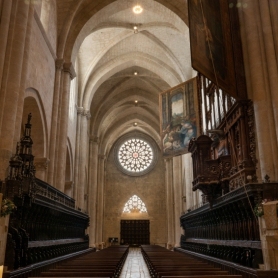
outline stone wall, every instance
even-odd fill
[[[166,197],[164,178],[165,166],[160,153],[157,164],[153,170],[145,175],[140,177],[131,177],[126,175],[119,171],[114,162],[113,151],[111,151],[107,161],[106,170],[106,176],[104,194],[104,217],[103,238],[107,247],[109,237],[118,237],[120,241],[120,223],[121,219],[150,219],[150,244],[160,244],[164,245],[167,241],[166,210],[165,195]],[[128,217],[121,214],[125,204],[133,195],[137,195],[145,204],[148,211],[148,216],[138,218],[139,213],[137,214],[132,214]]]

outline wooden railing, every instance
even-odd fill
[[[278,276],[278,270],[272,270],[266,271],[258,269],[255,269],[247,267],[231,262],[205,255],[190,251],[182,249],[183,248],[175,248],[174,251],[180,252],[192,256],[192,257],[201,259],[206,262],[216,267],[220,267],[223,270],[225,270],[229,272],[229,274],[236,275],[242,275],[242,278],[277,278]]]
[[[91,252],[95,252],[95,249],[87,249],[85,250],[61,256],[51,259],[45,260],[41,262],[35,263],[23,268],[16,270],[11,271],[7,271],[3,273],[3,278],[26,278],[30,277],[39,276],[41,272],[46,271],[70,259],[79,257],[80,256],[87,253]]]

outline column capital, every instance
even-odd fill
[[[50,161],[49,159],[45,157],[41,158],[36,158],[35,156],[34,162],[34,166],[35,166],[37,171],[43,171],[47,170],[48,166],[48,165]]]
[[[166,163],[172,161],[174,159],[171,157],[166,157],[168,158],[164,158],[164,162]]]
[[[77,114],[81,114],[82,115],[84,111],[84,108],[82,107],[76,107],[77,113]]]
[[[63,69],[64,59],[56,59],[55,61],[55,65],[56,69],[62,70]]]
[[[100,154],[98,155],[99,159],[105,160],[106,159],[106,155]]]
[[[76,77],[76,73],[72,63],[70,62],[68,63],[64,62],[63,67],[64,72],[69,73],[71,79],[74,79]]]
[[[90,138],[90,142],[93,142],[99,144],[99,137],[95,135],[91,135]]]
[[[87,110],[83,109],[82,117],[83,116],[84,116],[88,119],[92,118],[91,117],[90,110]]]

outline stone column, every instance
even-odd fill
[[[36,168],[36,178],[38,178],[44,181],[45,181],[46,172],[48,165],[49,161],[50,160],[44,157],[40,158],[36,157],[34,159],[34,165]]]
[[[72,181],[66,181],[65,184],[65,191],[64,193],[70,197],[72,198],[73,193],[72,191],[74,184],[74,182]]]
[[[186,199],[186,205],[184,211],[186,211],[194,206],[193,187],[192,183],[193,179],[193,170],[191,154],[184,154],[183,157],[184,164],[183,169],[184,169],[185,189],[184,188]]]
[[[278,165],[277,128],[278,123],[277,114],[278,105],[277,82],[277,59],[274,48],[274,41],[278,35],[273,33],[273,27],[271,23],[269,0],[246,0],[243,7],[239,9],[239,13],[241,26],[241,33],[248,89],[248,96],[254,101],[254,106],[256,125],[258,149],[259,171],[258,175],[261,181],[266,174],[270,176],[271,180],[278,180],[278,169],[274,165]]]
[[[29,44],[31,20],[33,15],[33,5],[28,5],[23,1],[18,0],[16,1],[12,1],[12,7],[8,4],[3,6],[8,12],[11,8],[10,24],[8,33],[4,31],[7,38],[7,43],[6,48],[0,50],[0,54],[4,51],[5,60],[1,62],[4,68],[1,80],[0,99],[0,133],[1,137],[0,146],[0,179],[4,179],[6,175],[6,170],[9,164],[9,160],[15,148],[14,142],[20,138],[15,138],[16,133],[15,130],[18,112],[18,106],[23,105],[22,101],[24,98],[25,83],[27,74],[27,68],[26,68],[28,57],[25,56],[29,49]],[[3,18],[7,28],[8,21]]]
[[[27,26],[25,41],[24,56],[23,62],[21,70],[22,72],[21,77],[20,88],[20,92],[17,105],[18,106],[17,111],[15,126],[15,134],[14,138],[13,147],[15,150],[18,141],[19,141],[21,135],[22,121],[23,110],[24,106],[24,102],[26,86],[26,80],[28,73],[28,72],[30,65],[29,57],[31,48],[30,47],[31,38],[32,34],[32,26],[34,18],[34,10],[33,5],[30,5]]]
[[[61,82],[62,82],[59,105],[60,110],[58,116],[59,121],[58,122],[57,136],[58,140],[56,145],[55,166],[56,173],[55,177],[55,182],[54,186],[62,192],[64,192],[65,182],[66,157],[67,145],[68,118],[69,110],[70,81],[76,76],[72,63],[64,63],[63,68],[63,72],[61,78]]]
[[[97,221],[97,209],[96,205],[97,201],[98,176],[98,137],[93,135],[90,139],[89,160],[89,190],[88,194],[89,208],[90,223],[89,232],[89,237],[90,241],[89,246],[92,247],[96,247],[96,228],[98,224]]]
[[[5,259],[5,255],[7,240],[8,228],[9,224],[9,220],[10,216],[8,215],[4,217],[0,217],[0,269],[1,269],[3,268],[4,263]],[[0,208],[2,205],[2,201],[3,195],[4,194],[0,193]],[[1,274],[1,270],[0,271],[0,275]]]
[[[276,51],[278,50],[278,44],[275,50],[275,43],[277,43],[278,31],[277,26],[278,20],[277,22],[278,14],[278,5],[277,1],[270,1],[264,0],[262,1],[258,1],[260,13],[261,13],[260,20],[262,28],[262,32],[265,50],[266,66],[268,77],[270,95],[271,99],[271,103],[273,108],[274,119],[276,132],[276,138],[278,138],[278,96],[277,92],[278,76],[278,60]],[[271,15],[272,11],[274,13],[276,8],[276,14]]]
[[[84,110],[84,108],[82,107],[78,107],[77,110],[77,115],[76,134],[76,142],[75,155],[74,174],[74,188],[73,197],[76,201],[77,203],[78,198],[78,194],[79,176],[79,168],[80,152],[80,148],[81,124],[81,116]],[[76,203],[76,206],[80,205]]]
[[[88,146],[88,120],[90,117],[90,113],[88,110],[84,110],[81,116],[81,124],[80,133],[79,150],[80,148],[79,155],[79,166],[78,164],[79,169],[78,190],[78,200],[79,206],[84,212],[85,208],[85,193],[87,188],[86,187],[88,186],[86,182],[86,173],[85,169],[88,164],[87,158]]]
[[[0,44],[0,89],[1,87],[3,73],[5,70],[4,66],[6,54],[8,43],[9,27],[12,20],[11,16],[12,14],[12,8],[13,2],[8,0],[1,0],[0,2],[0,6],[2,10],[0,17],[0,39],[1,37]]]
[[[103,238],[103,226],[104,206],[104,196],[105,176],[105,168],[106,156],[104,155],[99,155],[98,158],[98,181],[97,200],[96,204],[97,210],[97,218],[96,225],[97,235],[96,239],[98,246],[102,246]]]
[[[56,70],[55,75],[54,93],[53,97],[52,108],[51,129],[50,134],[49,155],[50,163],[49,161],[48,174],[47,181],[50,185],[54,186],[55,169],[55,165],[56,147],[57,141],[58,119],[59,103],[60,95],[61,79],[64,61],[63,59],[57,59],[55,63]]]
[[[166,195],[166,200],[167,220],[167,238],[168,236],[167,243],[167,248],[171,250],[174,246],[174,230],[175,232],[174,225],[174,208],[173,187],[173,160],[170,158],[164,160],[165,164],[165,175]]]
[[[175,247],[179,247],[180,245],[180,239],[182,231],[181,227],[180,226],[180,218],[182,210],[182,201],[183,203],[182,194],[182,165],[181,160],[182,160],[181,156],[178,156],[173,158],[173,183],[174,203],[174,217],[175,237]]]

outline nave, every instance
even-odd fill
[[[191,254],[227,268],[237,268],[248,274],[243,278],[278,278],[278,167],[278,86],[278,0],[272,0],[104,0],[0,0],[0,194],[0,263],[0,267],[6,276],[24,273],[24,278],[32,276],[27,273],[50,262],[57,262],[91,252],[93,257],[102,254],[113,238],[124,244],[153,244]],[[134,147],[142,145],[141,153]],[[93,253],[89,248],[101,250]],[[134,158],[129,160],[125,153]]]
[[[85,277],[138,278],[171,278],[177,277],[198,278],[212,278],[216,276],[219,278],[244,278],[244,275],[232,273],[203,260],[195,258],[190,255],[176,251],[170,251],[163,247],[156,245],[143,245],[139,248],[124,246],[114,245],[99,251],[93,250],[85,254],[69,260],[65,260],[55,265],[49,267],[48,270],[36,275],[36,278],[41,277],[74,277],[78,278]],[[32,275],[26,277],[35,277]]]
[[[120,278],[149,278],[151,277],[148,270],[147,266],[143,258],[141,251],[141,249],[139,248],[129,247],[129,252],[122,270],[120,276]]]

